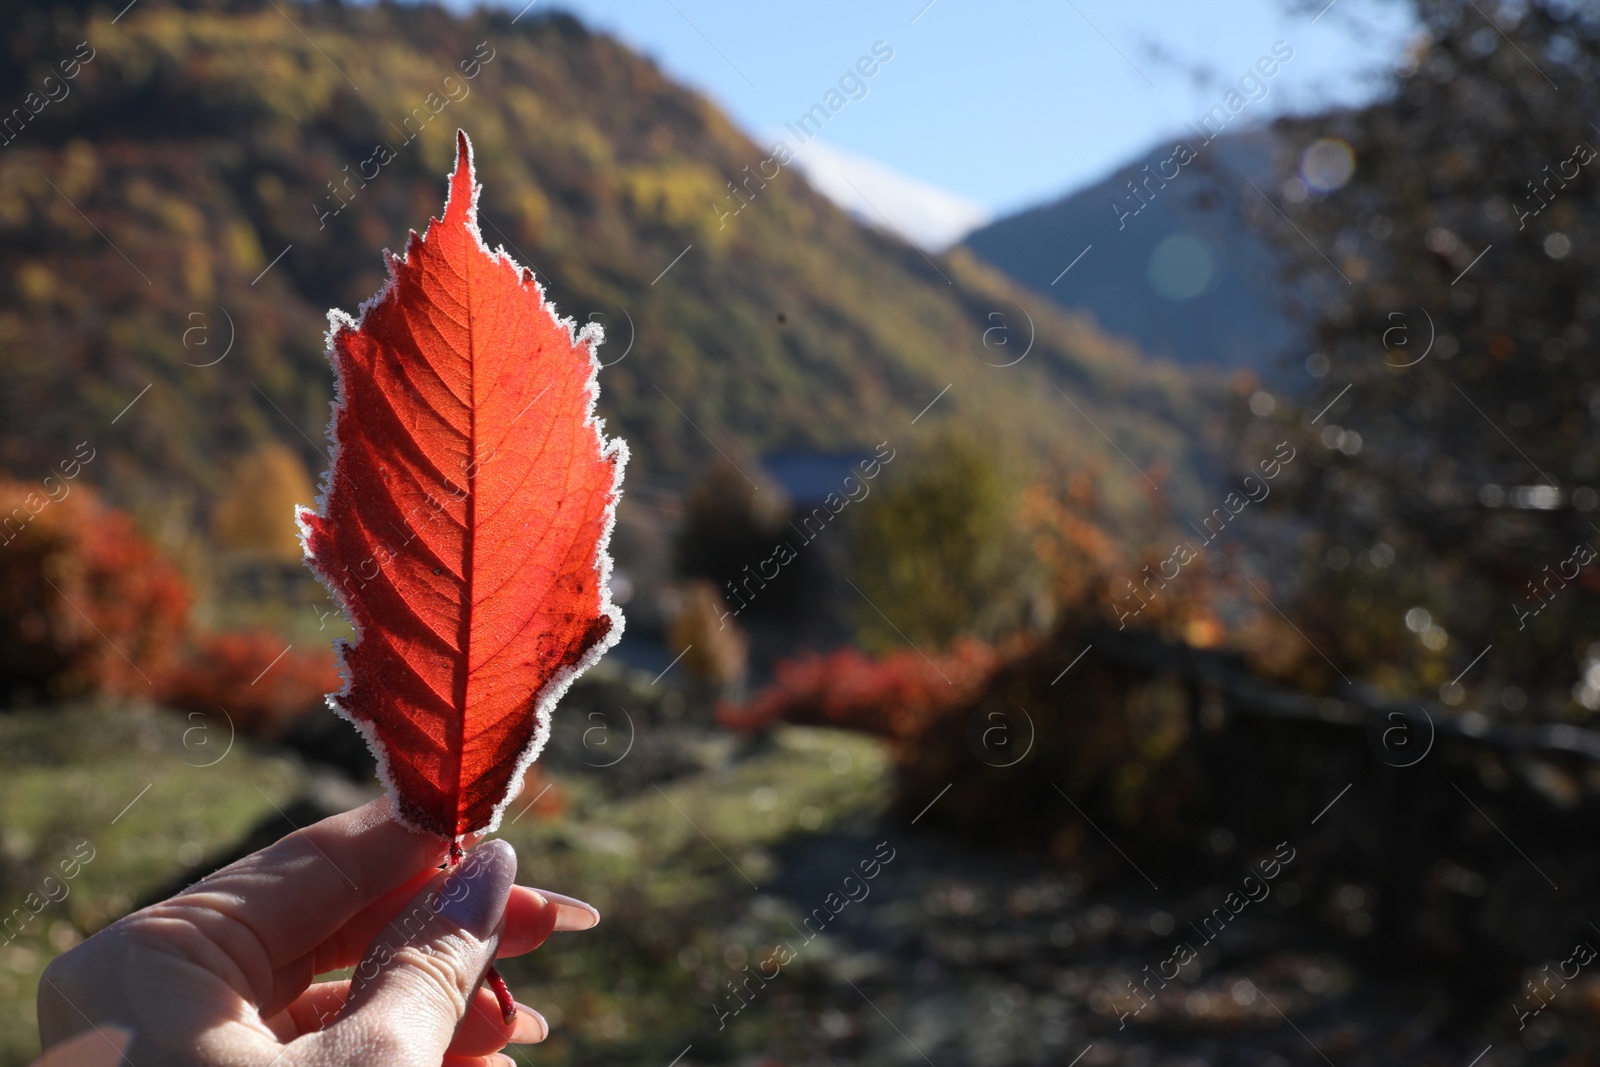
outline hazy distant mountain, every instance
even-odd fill
[[[1182,141],[1195,155],[1173,151],[1178,141],[1163,142],[1098,183],[1055,201],[999,220],[970,234],[963,243],[986,261],[1069,309],[1089,311],[1105,331],[1133,339],[1144,351],[1186,363],[1275,370],[1285,361],[1297,367],[1302,354],[1285,352],[1295,334],[1281,307],[1282,285],[1275,276],[1269,242],[1244,224],[1243,217],[1262,203],[1262,195],[1280,196],[1270,179],[1271,132],[1260,130],[1219,136],[1208,144],[1190,135]]]

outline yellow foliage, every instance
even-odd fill
[[[91,187],[100,176],[100,169],[96,149],[91,143],[81,138],[73,138],[69,143],[63,157],[64,170],[58,182],[64,189],[69,187],[84,189]]]
[[[1034,563],[1019,518],[1014,484],[994,457],[995,449],[969,433],[947,430],[886,472],[848,520],[853,526],[853,580],[863,597],[858,613],[860,638],[868,647],[885,650],[911,643],[945,647],[964,632],[989,640],[1020,627],[1032,596]]]
[[[689,582],[683,591],[681,603],[670,626],[669,645],[687,649],[684,664],[698,676],[723,685],[734,684],[743,679],[747,671],[748,639],[734,623],[725,603],[711,582],[703,580]]]
[[[186,292],[197,300],[208,301],[214,296],[213,263],[209,248],[204,245],[196,243],[189,243],[184,246],[182,254],[184,283]]]
[[[206,232],[205,216],[192,205],[175,198],[163,198],[155,206],[166,228],[170,231],[185,237],[199,238]]]
[[[280,13],[267,9],[255,17],[156,8],[137,19],[95,20],[89,33],[100,56],[95,62],[121,67],[130,81],[145,81],[160,63],[180,68],[201,64],[221,96],[251,97],[271,108],[278,118],[296,124],[308,122],[325,110],[334,94],[348,89],[347,75],[359,82],[364,75],[362,51],[346,48],[313,25],[307,31],[323,38],[325,47],[286,22]],[[337,70],[325,58],[330,51],[339,54],[343,62]]]
[[[530,183],[522,187],[516,198],[518,213],[525,229],[539,239],[545,231],[550,217],[551,207],[549,199],[536,184]]]
[[[46,302],[56,290],[55,278],[46,265],[36,262],[27,262],[18,269],[16,276],[18,288],[25,299],[31,302]]]
[[[224,239],[224,246],[233,266],[242,273],[251,274],[260,270],[265,264],[258,237],[250,223],[243,219],[236,219],[226,227]]]
[[[622,169],[619,184],[628,203],[640,217],[663,222],[672,227],[702,229],[717,218],[712,206],[722,199],[722,187],[715,174],[703,165],[684,162],[670,162],[658,165],[634,165]]]
[[[267,205],[276,205],[281,203],[285,198],[287,191],[283,182],[276,174],[264,174],[257,178],[255,182],[256,193]]]
[[[311,505],[314,495],[310,477],[298,455],[286,446],[273,442],[261,447],[238,463],[226,490],[213,511],[212,527],[219,546],[225,549],[287,559],[296,559],[302,554],[293,517],[296,504]]]

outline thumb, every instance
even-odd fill
[[[503,840],[492,840],[469,853],[457,868],[441,875],[413,899],[376,938],[352,976],[349,999],[338,1021],[318,1035],[319,1054],[310,1061],[390,1067],[438,1067],[496,952],[517,865],[515,850]]]

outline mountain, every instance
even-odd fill
[[[1221,134],[1208,143],[1192,136],[1161,143],[1097,183],[1050,203],[1003,218],[966,236],[964,246],[1017,281],[1068,309],[1089,312],[1104,331],[1133,340],[1142,350],[1186,363],[1280,371],[1297,334],[1281,303],[1284,284],[1278,279],[1271,243],[1245,223],[1265,194],[1278,195],[1270,180],[1274,138],[1269,130]],[[1299,356],[1289,352],[1288,365],[1298,366]]]
[[[384,284],[382,249],[403,249],[407,232],[440,211],[457,126],[475,141],[485,238],[534,268],[561,313],[606,325],[600,413],[632,444],[629,484],[682,483],[720,452],[737,461],[784,449],[844,451],[913,442],[948,420],[978,426],[995,447],[1031,458],[1036,476],[1087,462],[1168,470],[1175,492],[1198,481],[1207,380],[1140,354],[961,251],[934,257],[858,223],[810,188],[786,161],[795,146],[755,145],[706,99],[672,82],[652,63],[567,16],[260,0],[145,0],[117,15],[102,4],[28,1],[0,14],[0,158],[0,468],[41,478],[85,441],[97,453],[85,476],[158,528],[200,529],[247,458],[274,442],[295,449],[311,472],[321,471],[332,376],[322,351],[328,307],[353,311]]]

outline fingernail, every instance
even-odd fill
[[[542,1042],[549,1034],[548,1023],[540,1013],[531,1008],[519,1003],[516,1007],[515,1025],[509,1040],[513,1043],[522,1044],[532,1044]]]
[[[487,940],[500,922],[515,877],[517,865],[514,848],[504,841],[496,838],[471,851],[442,883],[438,893],[443,902],[439,914],[479,940]]]
[[[497,1053],[492,1057],[491,1062],[497,1067],[519,1067],[511,1057],[501,1053]]]
[[[601,917],[597,909],[587,903],[572,897],[546,891],[539,891],[541,895],[558,905],[558,915],[554,930],[559,931],[580,931],[590,929],[597,925]]]

